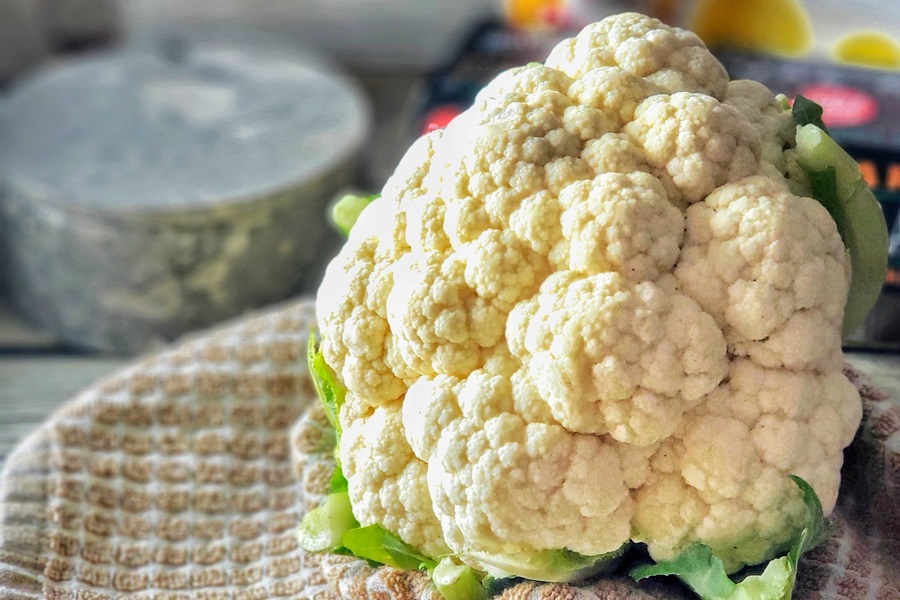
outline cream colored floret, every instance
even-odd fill
[[[396,533],[404,540],[434,557],[447,552],[426,482],[427,463],[416,459],[404,436],[398,404],[370,409],[358,398],[350,395],[341,416],[344,425],[340,448],[340,456],[343,471],[349,482],[349,493],[356,517],[363,526],[377,523]]]
[[[823,206],[813,199],[794,196],[781,181],[761,177],[753,177],[723,186],[687,211],[686,242],[675,272],[682,286],[720,324],[731,352],[740,356],[749,356],[764,366],[832,371],[840,368],[840,325],[849,283],[849,273],[844,248],[833,221]]]
[[[625,175],[618,173],[604,173],[591,180],[583,180],[566,187],[560,193],[562,239],[551,254],[557,269],[574,271],[590,275],[606,272],[615,272],[635,281],[654,280],[674,267],[679,255],[684,226],[682,213],[667,200],[665,189],[658,179],[647,173],[638,171]]]
[[[632,283],[612,272],[588,276],[570,271],[550,275],[537,295],[516,307],[506,325],[510,349],[522,362],[558,422],[571,431],[601,435],[608,434],[618,441],[644,446],[668,437],[678,426],[683,412],[698,402],[721,381],[727,370],[725,343],[715,322],[692,300],[674,290],[673,281]]]
[[[456,552],[479,551],[500,554],[529,552],[550,547],[566,547],[590,556],[616,550],[630,533],[631,504],[619,453],[614,445],[598,436],[574,435],[558,424],[528,422],[516,411],[517,391],[509,379],[480,370],[463,380],[441,377],[412,386],[404,403],[403,426],[418,457],[429,462],[428,486],[448,544]]]
[[[861,417],[861,407],[856,389],[839,370],[823,375],[814,372],[768,369],[744,358],[731,363],[729,378],[686,417],[684,429],[657,450],[657,457],[666,453],[661,474],[651,478],[635,496],[637,538],[647,542],[654,557],[671,559],[683,548],[685,539],[697,540],[710,546],[731,571],[745,564],[757,564],[784,550],[804,514],[796,487],[784,474],[797,474],[813,486],[827,514],[833,509],[838,491],[843,448],[851,442]]]
[[[684,92],[677,92],[670,95],[656,95],[648,98],[638,106],[634,119],[623,129],[644,148],[649,165],[666,170],[687,202],[697,202],[724,183],[757,173],[760,166],[760,134],[740,111],[709,96]]]
[[[720,99],[726,94],[728,77],[724,68],[709,52],[701,40],[692,32],[670,27],[642,15],[632,13],[616,16],[588,26],[574,38],[561,42],[551,53],[546,62],[547,66],[558,69],[572,77],[580,77],[599,67],[617,66],[656,85],[665,92],[687,91],[707,94]]]

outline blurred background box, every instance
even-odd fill
[[[495,0],[266,0],[121,0],[124,30],[130,34],[173,24],[214,23],[252,27],[278,33],[299,41],[306,47],[318,50],[349,66],[384,69],[409,69],[422,71],[435,67],[455,52],[461,39],[477,21],[497,11]]]
[[[119,0],[35,0],[37,4],[45,34],[51,47],[58,51],[100,44],[111,40],[120,33]]]
[[[682,0],[669,2],[668,18],[674,23],[695,31],[712,48],[724,47],[807,60],[867,65],[884,68],[900,68],[900,3],[882,0]]]
[[[4,163],[1,235],[6,245],[0,270],[0,302],[10,302],[27,325],[8,317],[0,319],[0,348],[17,347],[23,332],[38,326],[38,344],[56,338],[65,346],[132,354],[241,312],[315,288],[323,264],[336,252],[337,238],[325,227],[325,205],[338,189],[348,185],[380,187],[407,146],[409,102],[423,73],[452,55],[466,29],[497,8],[494,0],[466,0],[455,4],[414,0],[363,1],[227,0],[191,2],[159,0],[0,0],[0,24],[17,36],[0,36],[12,48],[1,56],[16,58],[0,76],[12,98],[3,127],[12,127],[0,139],[0,162]],[[132,97],[128,85],[99,85],[112,74],[101,74],[92,53],[99,50],[128,54],[126,69],[135,69],[133,57],[145,53],[178,58],[183,49],[178,40],[185,35],[227,37],[230,45],[243,36],[243,51],[258,54],[274,44],[306,52],[304,59],[342,81],[359,101],[358,113],[380,112],[374,137],[370,137],[371,119],[360,132],[357,113],[337,114],[348,105],[338,96],[325,100],[329,87],[323,87],[317,104],[299,90],[272,109],[270,136],[280,135],[280,141],[244,148],[243,158],[221,152],[222,140],[254,111],[215,118],[227,95],[210,89],[230,77],[190,63],[170,66],[166,91],[156,84],[155,99],[187,119],[186,128],[171,127],[168,140],[148,133],[156,129],[148,116],[141,125],[135,107],[148,99]],[[267,230],[252,236],[256,247],[226,252],[214,262],[216,248],[230,248],[221,231],[249,226],[264,203],[280,204],[284,218],[271,219]],[[192,269],[210,271],[213,260],[223,290],[185,290]],[[65,82],[35,68],[73,61],[93,64]],[[203,206],[171,206],[164,196],[180,187],[205,198]],[[321,135],[322,124],[331,124],[330,143],[305,154],[291,142]],[[35,101],[35,80],[55,78],[59,87],[44,85],[44,98]],[[175,82],[178,77],[208,79],[203,86]],[[265,112],[265,88],[251,94]],[[340,159],[324,170],[319,159],[333,155]],[[251,68],[263,73],[268,59],[260,58]],[[355,70],[355,82],[338,74],[347,68]],[[277,253],[276,268],[262,247]],[[191,163],[185,151],[206,160]],[[272,173],[275,162],[285,169],[280,175]],[[355,160],[365,146],[365,161]],[[307,113],[302,121],[290,112]]]

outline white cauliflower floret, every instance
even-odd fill
[[[622,133],[612,132],[603,135],[593,140],[588,141],[582,153],[583,160],[598,174],[644,172],[649,171],[650,167],[642,150],[632,138]]]
[[[525,66],[512,68],[501,73],[478,93],[474,103],[475,110],[480,113],[488,113],[495,109],[503,108],[517,102],[538,105],[542,103],[549,105],[572,106],[566,97],[573,80],[561,71],[549,69],[537,64]],[[602,113],[598,113],[601,118],[605,118]]]
[[[599,174],[616,173],[628,174],[633,173],[648,173],[655,177],[665,190],[667,199],[675,206],[680,209],[686,208],[687,204],[684,200],[681,193],[668,173],[664,169],[660,169],[650,166],[643,149],[638,145],[636,141],[624,133],[618,132],[604,134],[598,138],[587,142],[582,153],[581,157],[594,172]]]
[[[705,402],[688,415],[683,433],[664,444],[657,453],[668,453],[669,472],[644,486],[634,498],[638,538],[647,541],[653,556],[672,559],[682,548],[686,537],[709,545],[729,570],[767,560],[785,547],[804,516],[797,488],[784,474],[796,474],[814,487],[826,513],[832,510],[837,496],[843,448],[851,441],[861,418],[861,407],[856,389],[839,370],[823,376],[814,372],[764,368],[747,359],[737,359],[731,366],[728,381],[708,395]]]
[[[380,262],[375,258],[379,244],[377,238],[367,238],[358,245],[347,244],[341,253],[330,265],[318,294],[316,307],[320,329],[329,331],[329,337],[322,343],[322,350],[328,364],[337,371],[346,386],[356,391],[370,403],[376,404],[400,398],[407,387],[389,364],[390,349],[395,348],[394,340],[395,334],[390,331],[384,309],[388,293],[393,284],[393,265],[389,262]]]
[[[408,255],[396,263],[395,284],[387,300],[388,321],[394,334],[399,338],[400,353],[410,368],[422,375],[441,373],[463,375],[482,365],[482,350],[499,342],[503,334],[504,314],[487,299],[478,296],[465,280],[466,265],[456,254],[447,258],[432,252],[421,263],[412,255]]]
[[[726,93],[728,78],[725,69],[708,51],[701,39],[691,32],[667,26],[655,19],[632,13],[608,19],[588,26],[574,38],[563,41],[552,51],[546,62],[547,66],[557,69],[572,77],[582,77],[598,67],[617,66],[656,85],[664,92],[686,91],[707,94],[720,99]]]
[[[551,255],[557,266],[587,274],[595,274],[607,271],[616,272],[636,281],[654,280],[662,273],[671,271],[679,255],[683,229],[683,215],[667,200],[664,187],[657,178],[639,171],[624,175],[617,173],[604,173],[591,180],[579,181],[563,189],[559,195],[559,202],[563,210],[560,217],[563,239]],[[560,264],[566,258],[568,264]]]
[[[782,182],[764,177],[753,177],[723,186],[687,210],[687,229],[684,248],[675,271],[684,291],[698,302],[721,326],[730,351],[741,356],[749,356],[769,367],[837,369],[840,365],[840,328],[849,282],[844,248],[833,221],[823,206],[814,200],[792,195]]]
[[[849,277],[845,250],[833,220],[818,202],[795,194],[809,187],[795,167],[790,110],[758,83],[729,82],[723,69],[696,36],[637,14],[609,18],[559,45],[545,64],[506,71],[479,94],[472,108],[414,145],[377,199],[362,213],[344,248],[327,270],[316,301],[324,358],[347,389],[340,452],[355,517],[363,524],[379,524],[432,557],[451,550],[479,569],[483,556],[524,556],[565,549],[588,555],[605,554],[632,540],[645,542],[654,558],[671,558],[697,541],[710,545],[730,571],[775,556],[796,533],[805,508],[791,474],[808,480],[829,512],[837,494],[841,454],[859,421],[859,395],[841,373],[840,330]]]
[[[618,441],[647,445],[669,436],[677,427],[682,413],[700,400],[722,380],[728,368],[724,340],[715,322],[690,299],[666,287],[647,282],[634,285],[613,272],[587,276],[574,272],[560,272],[548,277],[537,296],[517,306],[506,325],[509,348],[522,362],[554,416],[565,428],[582,433],[609,434]]]
[[[709,96],[691,93],[678,92],[671,95],[653,95],[638,106],[634,120],[625,126],[624,131],[634,138],[643,148],[650,166],[666,170],[687,202],[695,202],[702,199],[714,189],[724,183],[755,174],[759,170],[760,156],[760,134],[738,110]]]
[[[369,409],[361,399],[349,395],[342,411],[343,430],[340,447],[340,456],[343,471],[349,482],[349,494],[355,516],[361,525],[379,524],[430,555],[437,556],[447,551],[426,483],[426,463],[416,458],[404,436],[399,406],[396,404]]]
[[[617,550],[630,536],[631,503],[619,455],[613,445],[599,437],[574,434],[557,424],[529,423],[514,411],[516,392],[509,379],[477,370],[464,380],[442,377],[412,386],[404,403],[403,422],[409,441],[419,457],[428,462],[428,486],[450,548],[457,553],[482,552],[497,554],[528,553],[548,548],[567,548],[590,556]]]
[[[533,250],[510,231],[492,229],[484,232],[474,241],[459,248],[457,255],[465,265],[464,278],[468,286],[480,297],[491,301],[508,313],[517,302],[532,295],[549,272],[549,265],[547,259]]]
[[[409,375],[404,365],[395,360],[397,348],[387,323],[386,298],[393,286],[393,262],[409,250],[406,239],[410,229],[406,227],[407,218],[400,208],[400,201],[405,199],[404,206],[419,206],[426,193],[423,182],[429,170],[435,134],[420,139],[409,149],[384,189],[381,203],[365,211],[365,218],[351,231],[352,241],[344,246],[338,257],[330,263],[316,298],[316,311],[321,329],[328,327],[333,333],[321,345],[327,363],[339,373],[346,385],[358,391],[368,402],[375,404],[400,397],[406,386],[401,378]]]
[[[442,166],[436,172],[443,176],[442,197],[448,208],[443,228],[455,248],[473,240],[488,228],[510,229],[536,251],[546,254],[547,248],[559,239],[558,208],[554,195],[574,181],[593,178],[595,172],[579,157],[585,142],[581,135],[594,135],[580,130],[585,116],[571,112],[572,100],[558,91],[529,95],[521,99],[516,95],[506,98],[507,104],[490,105],[483,114],[464,115],[462,122],[470,121],[470,126],[456,128],[452,123],[444,136],[442,150],[434,157]],[[522,77],[532,77],[534,72],[551,71],[543,67],[533,67],[520,73]]]
[[[506,225],[513,203],[530,194],[553,188],[554,170],[570,167],[572,161],[564,158],[577,159],[583,145],[582,136],[569,130],[578,128],[567,117],[567,110],[574,102],[566,95],[551,90],[536,94],[531,94],[520,100],[513,96],[488,106],[477,125],[462,132],[466,139],[451,142],[462,142],[464,150],[460,164],[451,164],[456,170],[454,179],[465,194],[484,199],[487,212],[495,225]],[[453,132],[448,128],[447,136],[451,136]]]
[[[794,143],[795,123],[790,112],[785,110],[781,101],[763,84],[750,80],[735,80],[730,82],[724,103],[737,109],[745,116],[759,133],[761,142],[761,160],[772,165],[779,172],[785,172],[784,149]]]
[[[581,77],[574,80],[568,90],[568,94],[579,106],[597,110],[604,120],[613,119],[614,129],[619,129],[633,119],[636,107],[648,97],[663,92],[658,86],[627,71],[616,67],[600,67],[587,72]],[[600,135],[591,135],[592,140]]]

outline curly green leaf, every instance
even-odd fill
[[[353,555],[371,562],[408,570],[433,569],[437,564],[435,560],[424,555],[416,549],[403,542],[399,537],[377,524],[362,527],[355,528],[345,532],[342,538],[342,543]]]
[[[794,100],[791,108],[794,121],[799,125],[804,125],[811,124],[816,126],[827,133],[827,129],[822,119],[824,111],[821,105],[801,95],[797,95]]]
[[[795,537],[788,553],[784,556],[771,560],[761,574],[747,577],[739,583],[733,582],[728,576],[721,560],[715,556],[709,546],[698,544],[689,547],[673,560],[637,567],[629,573],[636,582],[648,577],[669,575],[677,577],[703,600],[787,600],[791,597],[795,583],[800,556],[826,538],[829,531],[820,503],[813,489],[800,477],[790,476],[799,489],[807,512],[803,528]]]
[[[307,353],[307,366],[317,394],[324,408],[327,417],[339,438],[341,430],[338,418],[338,412],[344,400],[346,389],[337,379],[331,368],[327,365],[316,340],[315,334],[311,332],[308,340]]]

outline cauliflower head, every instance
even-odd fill
[[[603,20],[557,46],[546,62],[501,73],[448,128],[425,135],[411,147],[377,199],[364,210],[338,257],[329,266],[316,300],[323,356],[348,391],[338,417],[343,430],[339,450],[355,518],[363,525],[378,524],[431,556],[452,552],[479,569],[485,556],[525,557],[561,548],[590,557],[612,552],[631,541],[645,542],[655,560],[666,559],[698,541],[709,546],[731,572],[783,552],[802,520],[803,504],[791,473],[808,480],[828,513],[836,501],[843,448],[850,442],[862,416],[858,393],[841,372],[840,326],[851,273],[836,223],[790,166],[795,127],[789,109],[766,88],[753,82],[733,81],[695,35],[637,14],[625,14]]]

